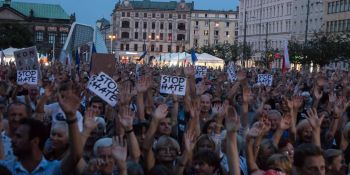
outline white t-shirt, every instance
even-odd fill
[[[44,106],[45,115],[52,116],[52,125],[53,125],[58,121],[65,121],[66,119],[65,115],[63,111],[59,105],[59,103],[55,102],[57,103],[54,103],[47,105]],[[82,114],[78,111],[77,110],[76,115],[78,122],[78,126],[81,133],[83,129],[83,118]]]

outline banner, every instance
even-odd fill
[[[272,84],[273,78],[271,74],[258,74],[258,84],[266,86],[272,86]]]
[[[116,69],[115,68],[116,64],[116,60],[113,54],[106,54],[94,53],[92,54],[91,67],[91,73],[93,74],[97,74],[101,72],[104,72],[110,76],[111,76],[115,73]]]
[[[33,85],[37,85],[38,83],[38,71],[36,70],[18,70],[17,73],[17,84],[20,85],[26,84]]]
[[[232,82],[236,80],[237,78],[235,70],[234,65],[230,64],[227,69],[228,79]]]
[[[32,46],[34,47],[31,47],[15,51],[14,52],[15,59],[16,63],[16,66],[17,70],[39,70],[39,67],[37,55],[37,51],[36,46]]]
[[[119,92],[117,84],[113,79],[106,74],[102,72],[97,76],[95,75],[90,78],[88,85],[88,89],[92,92],[94,93],[101,98],[110,105],[114,107],[117,103],[117,94],[119,94]]]
[[[207,67],[205,66],[195,66],[196,71],[195,78],[202,78],[206,76],[207,72]]]
[[[171,94],[179,95],[184,96],[186,91],[186,78],[182,77],[172,76],[165,75],[163,75],[161,76],[160,93]]]

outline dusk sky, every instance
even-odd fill
[[[56,4],[60,4],[65,10],[69,14],[76,12],[77,22],[85,24],[94,25],[97,19],[104,17],[110,21],[110,16],[115,5],[119,0],[11,0],[13,1],[30,2],[41,3]],[[227,10],[235,10],[237,5],[239,4],[239,0],[193,0],[195,3],[195,9],[200,9]],[[154,1],[171,1],[169,0],[151,0]],[[186,2],[192,2],[192,0],[186,0]]]

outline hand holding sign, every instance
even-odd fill
[[[38,71],[36,70],[21,70],[17,71],[17,84],[19,85],[28,84],[33,85],[37,85],[38,83]]]
[[[163,75],[161,76],[160,93],[173,94],[180,95],[184,96],[185,95],[186,87],[186,78],[182,77],[173,76]]]
[[[203,66],[196,66],[196,71],[195,78],[204,78],[206,76],[207,72],[207,67]]]
[[[101,72],[98,76],[92,76],[92,77],[89,82],[88,87],[88,89],[97,95],[105,101],[112,106],[115,106],[117,103],[117,95],[119,92],[117,84],[112,78],[105,74],[106,73]]]
[[[272,86],[272,84],[273,78],[271,74],[258,74],[258,83],[261,85],[268,86]]]

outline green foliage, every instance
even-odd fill
[[[0,48],[5,48],[12,47],[19,48],[28,47],[33,45],[33,35],[31,31],[25,26],[21,24],[4,23],[6,24],[0,24]]]

